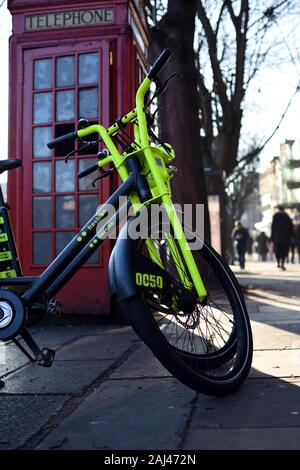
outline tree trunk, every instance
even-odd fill
[[[157,57],[163,48],[168,47],[172,50],[173,54],[165,69],[160,75],[162,82],[171,74],[175,72],[183,74],[180,78],[172,80],[166,93],[161,95],[159,103],[160,110],[159,115],[160,136],[164,142],[168,142],[174,147],[176,155],[175,164],[178,170],[172,181],[172,189],[175,202],[182,204],[204,204],[205,210],[205,237],[210,241],[210,228],[207,201],[207,196],[203,165],[204,157],[201,153],[200,127],[198,106],[197,73],[195,63],[194,42],[195,20],[197,1],[193,0],[184,1],[178,0],[169,0],[167,12],[155,28],[151,29],[151,47],[150,52],[152,60]]]

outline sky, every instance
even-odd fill
[[[244,125],[249,129],[251,134],[268,137],[279,121],[282,113],[300,80],[300,64],[298,64],[298,71],[294,63],[290,63],[281,68],[275,69],[262,68],[258,79],[254,81],[248,94],[248,103],[252,103],[252,110],[246,114]],[[6,0],[0,11],[0,62],[1,66],[0,83],[0,103],[1,107],[0,120],[0,137],[1,147],[0,158],[7,158],[8,110],[8,39],[11,33],[11,18],[10,14],[6,8]],[[287,139],[300,139],[300,127],[299,123],[300,107],[300,91],[295,97],[284,120],[275,135],[262,153],[261,158],[260,169],[263,170],[267,168],[271,160],[274,156],[279,155],[279,144]],[[5,174],[0,176],[0,180],[6,178]]]

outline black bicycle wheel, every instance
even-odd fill
[[[180,305],[180,299],[175,299],[152,291],[143,292],[123,302],[123,308],[133,328],[149,347],[165,367],[179,380],[195,390],[211,395],[225,395],[232,392],[241,385],[247,376],[251,365],[252,355],[252,338],[249,320],[243,296],[234,275],[218,254],[204,242],[202,248],[193,252],[196,263],[208,293],[206,306],[196,302],[184,310]],[[174,281],[187,285],[186,278],[191,285],[191,281],[184,266],[172,256],[165,240],[158,238],[154,242],[166,271],[173,277]],[[149,249],[144,240],[139,240],[139,249],[142,256],[150,257]]]

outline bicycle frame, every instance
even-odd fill
[[[200,300],[206,299],[207,293],[198,270],[188,243],[172,202],[169,179],[163,159],[163,152],[156,147],[150,146],[148,133],[146,116],[144,108],[144,97],[151,84],[152,80],[146,77],[138,89],[136,96],[136,108],[131,111],[107,129],[99,124],[92,125],[76,132],[76,137],[83,138],[95,133],[100,136],[108,150],[110,155],[98,162],[98,166],[102,167],[109,163],[113,163],[123,182],[120,186],[93,216],[40,276],[33,281],[30,287],[22,296],[24,304],[30,308],[43,292],[49,299],[59,291],[78,270],[95,250],[105,241],[119,223],[122,214],[120,210],[99,229],[99,224],[105,217],[107,210],[110,206],[117,207],[120,196],[128,196],[132,205],[137,209],[143,205],[147,206],[156,201],[164,206],[180,248],[183,257]],[[135,153],[139,157],[142,153],[152,179],[152,196],[148,197],[146,201],[141,201],[136,193],[139,171],[128,171],[128,161]],[[112,138],[119,130],[130,122],[134,124],[134,142],[132,146],[134,150],[131,154],[120,154]],[[17,277],[10,280],[3,280],[2,285],[21,282],[22,278]],[[175,247],[170,236],[167,240],[171,253],[174,252]],[[158,157],[153,159],[155,151]],[[157,158],[161,160],[157,164]]]

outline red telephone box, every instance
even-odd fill
[[[89,177],[82,180],[77,180],[76,173],[94,161],[97,150],[83,156],[72,156],[65,165],[65,155],[73,148],[67,145],[63,148],[51,151],[45,146],[48,140],[74,130],[80,118],[87,118],[91,123],[99,122],[107,126],[115,119],[133,107],[135,92],[142,75],[146,58],[147,32],[143,1],[117,0],[106,1],[58,0],[36,2],[32,0],[9,0],[8,6],[13,16],[13,31],[10,40],[10,85],[9,152],[22,160],[23,168],[9,174],[8,189],[8,199],[11,206],[11,216],[24,275],[39,275],[69,241],[102,201],[107,199],[118,183],[116,176],[102,180],[93,187]],[[88,313],[110,313],[110,304],[107,280],[107,268],[111,245],[108,241],[101,250],[89,260],[59,294],[67,312]]]

